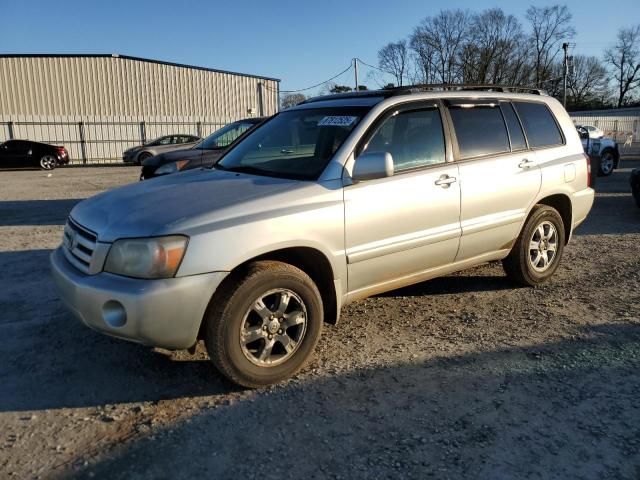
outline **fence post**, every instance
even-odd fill
[[[14,131],[13,127],[14,125],[13,121],[9,121],[7,124],[8,130],[8,136],[9,140],[13,140],[14,138]]]
[[[83,164],[87,164],[86,143],[85,139],[84,124],[81,120],[78,124],[80,141],[81,154],[82,158]]]
[[[202,138],[202,122],[200,121],[199,120],[196,124],[196,133],[199,138]]]
[[[141,121],[140,124],[140,134],[141,144],[146,144],[146,126],[145,121]]]

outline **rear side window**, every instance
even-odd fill
[[[507,103],[502,103],[501,105],[511,142],[511,150],[514,151],[525,150],[527,146],[522,128],[513,108],[511,104]]]
[[[450,111],[458,143],[461,159],[501,153],[510,152],[509,140],[504,120],[500,108],[496,106],[477,105],[470,108],[452,105]]]
[[[523,124],[530,147],[544,147],[564,144],[563,138],[555,120],[553,116],[546,105],[538,103],[522,102],[514,102],[514,105]]]

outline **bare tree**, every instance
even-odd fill
[[[562,41],[572,38],[576,31],[571,25],[572,16],[566,6],[555,5],[547,7],[541,7],[531,6],[526,13],[526,18],[529,22],[531,27],[531,39],[534,49],[534,80],[536,86],[541,86],[543,82],[551,78],[550,71],[560,51]]]
[[[420,26],[415,28],[410,38],[410,47],[413,52],[412,59],[414,64],[413,83],[435,83],[435,66],[436,52],[432,44],[429,40],[429,36],[423,27]]]
[[[521,76],[520,72],[525,64],[527,54],[526,50],[518,47],[524,42],[524,36],[520,22],[512,15],[506,15],[500,8],[493,8],[472,16],[470,24],[468,38],[461,50],[460,57],[464,81],[468,83],[518,83]],[[527,68],[525,75],[529,73]]]
[[[435,17],[426,17],[414,31],[411,37],[411,47],[415,52],[419,62],[419,70],[427,82],[438,81],[444,83],[453,83],[462,79],[459,57],[463,45],[467,37],[470,15],[464,10],[442,10]]]
[[[281,108],[284,109],[297,105],[307,99],[307,98],[304,94],[298,93],[288,94],[284,95],[281,99]]]
[[[612,68],[616,84],[618,96],[617,106],[620,107],[624,105],[628,99],[627,95],[640,85],[640,25],[634,27],[620,29],[617,36],[617,41],[616,45],[605,52],[605,60]]]
[[[379,68],[391,74],[395,78],[397,86],[402,86],[407,73],[408,61],[408,55],[407,40],[399,40],[401,41],[389,43],[378,51],[378,62]]]
[[[603,98],[608,97],[608,75],[606,69],[602,63],[597,57],[580,55],[573,56],[573,73],[567,78],[567,86],[569,91],[570,103],[572,107],[579,108],[589,106],[595,103],[601,103]]]

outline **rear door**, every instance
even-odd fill
[[[458,167],[447,153],[441,110],[436,104],[407,106],[390,113],[365,138],[361,151],[391,153],[394,163],[394,176],[344,186],[345,216],[345,234],[349,291],[352,298],[361,297],[420,280],[427,271],[450,263],[455,259],[460,237],[460,189],[458,179]]]
[[[459,166],[461,186],[461,220],[462,236],[456,261],[462,261],[504,250],[510,249],[518,235],[522,224],[541,187],[541,171],[537,164],[535,153],[529,149],[519,118],[510,103],[493,100],[458,100],[449,103],[449,112],[456,140],[454,150]]]

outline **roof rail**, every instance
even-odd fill
[[[335,100],[351,98],[378,97],[388,97],[399,95],[433,91],[486,91],[497,92],[520,93],[530,93],[540,95],[548,95],[546,91],[535,87],[519,86],[484,84],[444,84],[418,84],[406,86],[385,88],[377,90],[371,90],[357,91],[325,95],[310,98],[300,103],[303,104],[313,103],[326,100]]]
[[[531,93],[539,95],[547,95],[546,91],[537,87],[519,86],[506,85],[484,84],[452,84],[443,83],[439,84],[420,84],[398,87],[389,88],[384,90],[393,92],[397,94],[414,93],[428,91],[455,91],[478,90],[499,92],[522,93]]]

